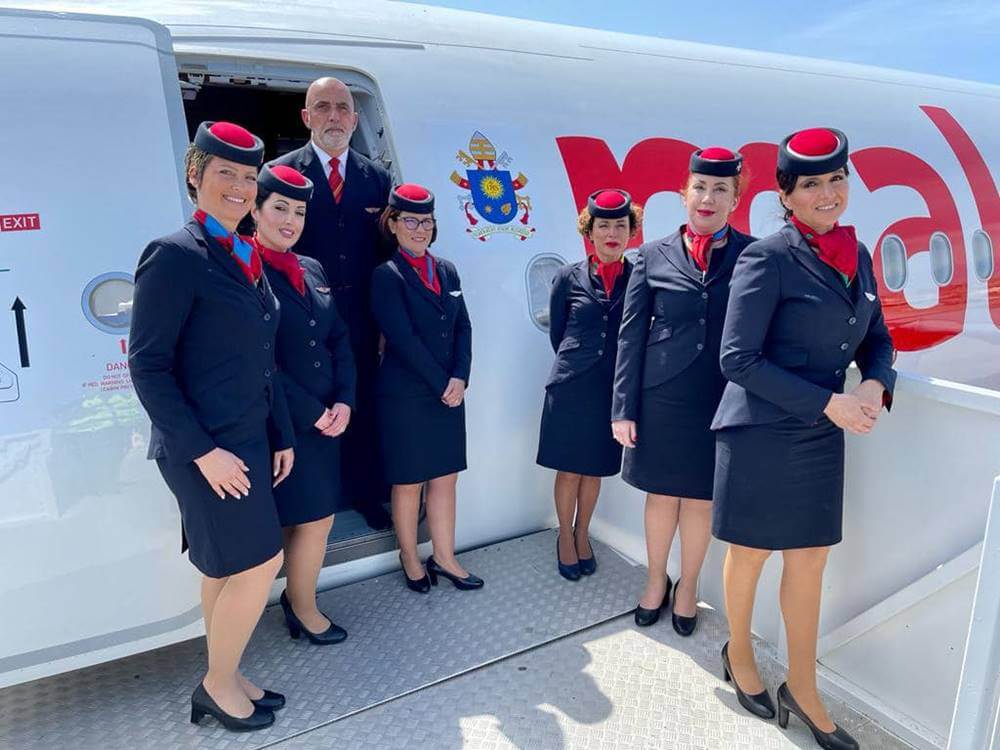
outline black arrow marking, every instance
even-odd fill
[[[15,316],[20,358],[20,363],[22,368],[28,368],[30,364],[24,315],[25,305],[17,296],[11,308]]]

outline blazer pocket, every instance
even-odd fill
[[[647,340],[647,347],[657,344],[671,338],[672,334],[672,326],[664,326],[659,328],[655,328],[649,332]]]
[[[768,355],[768,359],[773,363],[784,368],[803,366],[807,364],[809,357],[809,353],[808,349],[802,348],[782,348],[774,351]]]
[[[563,339],[558,348],[558,353],[562,353],[577,349],[581,346],[581,342],[577,338],[568,337]]]

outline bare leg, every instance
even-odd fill
[[[783,554],[784,561],[780,592],[781,607],[786,629],[789,655],[788,687],[797,702],[821,731],[830,732],[835,728],[819,695],[816,680],[816,657],[823,574],[830,547],[808,548],[785,550]]]
[[[559,525],[558,536],[558,556],[560,561],[567,565],[573,565],[579,562],[574,539],[573,527],[577,509],[577,501],[581,488],[582,475],[569,472],[557,471],[555,479],[554,490],[556,511]]]
[[[392,485],[391,500],[392,516],[398,543],[400,548],[400,557],[407,577],[413,580],[419,580],[426,575],[417,551],[417,530],[419,522],[420,493],[422,484],[411,484],[407,485]]]
[[[325,555],[327,542],[334,519],[332,515],[318,520],[290,527],[284,530],[285,545],[286,594],[295,614],[308,630],[317,634],[326,631],[331,622],[319,612],[316,603],[316,589],[318,577]]]
[[[601,487],[601,477],[582,476],[578,496],[578,503],[575,524],[575,546],[577,555],[585,559],[592,557],[593,553],[589,541],[589,526],[595,510]]]
[[[638,604],[647,609],[658,609],[666,595],[667,581],[666,567],[672,542],[678,523],[680,504],[678,498],[650,493],[646,497],[644,521],[648,563],[648,574],[646,586]]]
[[[271,585],[282,563],[284,555],[280,552],[271,559],[255,567],[228,577],[215,599],[211,620],[208,655],[209,667],[203,682],[206,690],[224,712],[242,719],[250,716],[254,708],[242,686],[238,676],[239,664],[248,641],[263,611]]]
[[[427,515],[435,562],[449,572],[460,577],[468,577],[468,572],[459,563],[455,557],[456,493],[457,473],[448,475],[429,480],[427,495]]]
[[[693,617],[697,612],[697,586],[700,573],[711,538],[712,505],[710,501],[682,498],[680,502],[679,517],[679,531],[681,547],[681,573],[675,593],[673,609],[676,614],[685,617]]]
[[[765,690],[756,666],[751,637],[752,617],[757,585],[764,565],[772,551],[730,544],[724,563],[724,594],[730,633],[728,652],[733,678],[745,693],[756,694]]]

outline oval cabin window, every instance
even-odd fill
[[[930,236],[929,248],[932,276],[937,286],[945,286],[951,281],[953,274],[953,256],[951,242],[943,232],[935,232]]]
[[[547,331],[549,327],[549,302],[553,278],[558,269],[567,262],[556,254],[545,254],[534,257],[528,264],[526,275],[526,286],[529,315],[534,324],[541,330]]]
[[[881,242],[881,256],[883,275],[886,286],[893,291],[899,291],[904,287],[907,277],[907,267],[905,246],[900,238],[895,235],[888,235]]]
[[[972,251],[973,267],[976,278],[980,281],[985,282],[993,276],[994,268],[993,245],[990,237],[983,229],[977,229],[972,236]]]

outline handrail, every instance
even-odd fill
[[[968,635],[958,691],[947,746],[947,750],[1000,750],[1000,636],[1000,476],[994,481]]]

